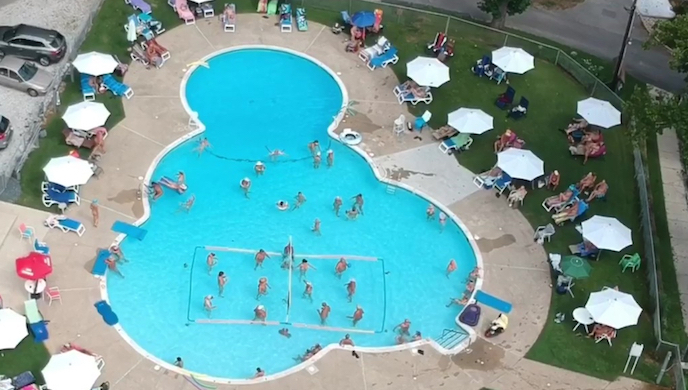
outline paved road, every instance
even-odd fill
[[[588,0],[581,4],[568,10],[550,11],[531,8],[523,14],[511,17],[507,21],[508,27],[543,37],[594,55],[601,58],[610,60],[618,55],[629,13],[623,7],[630,7],[632,0]],[[644,51],[641,44],[647,39],[647,35],[638,18],[632,36],[632,43],[627,53],[625,65],[628,72],[643,81],[670,91],[677,91],[686,86],[682,75],[669,69],[668,64],[670,55],[663,47]],[[404,0],[410,3],[415,3],[465,14],[475,19],[485,20],[489,17],[477,8],[477,0]]]

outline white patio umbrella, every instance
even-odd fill
[[[611,103],[591,97],[580,101],[577,104],[577,113],[583,117],[587,122],[593,125],[605,128],[609,128],[621,124],[621,113]]]
[[[596,247],[600,249],[609,250],[618,252],[633,244],[631,230],[615,218],[595,215],[582,223],[582,234],[583,238],[591,243]]]
[[[492,63],[494,64],[504,71],[510,73],[522,74],[534,68],[534,57],[523,49],[505,46],[492,52]]]
[[[47,387],[51,390],[91,390],[96,381],[101,374],[95,357],[76,350],[72,350],[52,356],[46,366],[42,371]]]
[[[449,69],[444,63],[435,58],[423,57],[420,56],[407,63],[407,76],[412,79],[418,84],[422,86],[433,87],[438,87],[450,80]]]
[[[544,162],[538,157],[530,151],[516,148],[510,148],[498,154],[497,166],[513,178],[526,180],[530,181],[544,174]]]
[[[589,311],[595,322],[609,326],[615,329],[619,329],[637,324],[642,309],[637,303],[632,295],[618,291],[614,289],[607,288],[599,292],[591,293],[585,307]]]
[[[94,173],[88,161],[68,155],[67,156],[52,158],[43,169],[48,181],[66,187],[85,184]]]
[[[69,106],[62,117],[69,128],[88,131],[105,124],[110,115],[110,113],[103,103],[93,102],[82,102]]]
[[[28,332],[25,317],[8,308],[0,309],[0,350],[13,349],[25,338],[28,336]]]
[[[78,55],[72,63],[75,68],[81,73],[94,76],[98,76],[113,73],[118,65],[118,63],[112,55],[100,53],[96,51]]]
[[[481,134],[489,130],[493,129],[493,117],[479,109],[461,108],[448,114],[448,120],[447,124],[462,133],[477,134]]]

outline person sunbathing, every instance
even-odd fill
[[[576,186],[580,192],[584,192],[586,190],[594,187],[597,178],[595,174],[592,172],[590,172],[580,180]]]
[[[106,86],[104,85],[102,76],[98,76],[94,77],[90,77],[88,82],[90,86],[100,94],[105,93],[107,90]]]
[[[550,197],[545,200],[545,204],[550,207],[559,206],[568,202],[575,196],[577,192],[573,186],[569,186],[565,191],[557,195]]]
[[[522,186],[517,189],[511,191],[507,199],[509,207],[511,207],[518,206],[519,202],[523,201],[528,192],[524,185]]]
[[[592,331],[588,335],[588,337],[592,337],[596,339],[604,337],[614,338],[616,333],[614,328],[602,324],[596,323],[593,327]]]
[[[547,178],[546,184],[546,188],[553,191],[556,190],[556,189],[560,182],[561,176],[558,170],[554,170]]]
[[[75,344],[71,343],[67,343],[62,346],[60,350],[60,353],[69,352],[67,351],[75,350],[90,356],[97,356],[97,355],[90,351],[86,349],[80,347]]]
[[[508,147],[510,143],[513,143],[517,138],[517,134],[510,129],[508,129],[494,142],[494,152],[497,153],[502,151]]]
[[[163,63],[163,59],[162,58],[157,52],[154,45],[153,45],[148,44],[146,48],[146,56],[150,63],[159,68]]]
[[[235,18],[235,12],[234,8],[229,6],[230,5],[225,5],[225,7],[222,15],[223,21],[224,23],[229,22],[234,20]]]
[[[599,252],[599,249],[592,244],[592,243],[587,240],[584,239],[582,243],[578,244],[576,249],[577,249],[579,255],[583,257],[589,257],[595,255]]]
[[[486,172],[479,175],[480,179],[482,179],[484,188],[491,188],[494,184],[496,180],[502,176],[503,172],[500,168],[495,166],[491,170]]]
[[[583,164],[585,165],[590,157],[594,158],[599,156],[603,154],[606,147],[604,143],[590,143],[585,146],[584,155],[584,159]]]
[[[408,91],[412,93],[416,98],[423,98],[427,97],[428,93],[428,90],[424,87],[419,86],[415,86],[408,89]]]
[[[599,143],[604,141],[602,133],[598,130],[590,130],[592,131],[587,131],[585,132],[581,142],[585,144],[590,143]]]
[[[597,199],[605,198],[608,190],[608,185],[606,182],[606,180],[602,180],[602,181],[596,184],[594,188],[591,192],[589,196],[586,200],[589,204],[592,200]]]
[[[570,123],[564,131],[566,132],[567,136],[574,132],[579,131],[586,129],[589,125],[589,124],[586,120],[582,118],[578,119],[574,118],[572,123]]]
[[[560,212],[553,215],[552,218],[556,224],[560,225],[569,220],[572,220],[587,210],[587,204],[583,201],[579,200],[574,202],[572,206]]]

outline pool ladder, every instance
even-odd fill
[[[448,329],[444,329],[441,336],[435,340],[439,345],[448,350],[451,350],[457,346],[462,342],[468,337],[468,333],[458,330]]]
[[[396,186],[391,185],[387,185],[386,190],[387,194],[394,195],[396,192]]]

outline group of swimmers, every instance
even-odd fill
[[[449,308],[453,305],[458,305],[463,306],[469,303],[470,298],[475,289],[475,284],[477,280],[480,276],[481,268],[476,266],[471,272],[466,282],[464,291],[462,297],[458,298],[450,298],[450,302],[445,306]],[[449,278],[451,274],[457,270],[457,264],[455,260],[451,259],[446,269],[446,277]]]
[[[426,216],[428,221],[435,220],[436,210],[435,206],[431,203],[427,206],[426,212]],[[447,219],[447,215],[443,212],[439,212],[439,216],[440,232],[443,232],[446,226]]]
[[[107,266],[110,271],[115,273],[124,279],[124,276],[118,267],[118,264],[123,263],[128,263],[130,260],[126,259],[121,249],[118,245],[112,245],[109,249],[109,255],[105,262]]]

